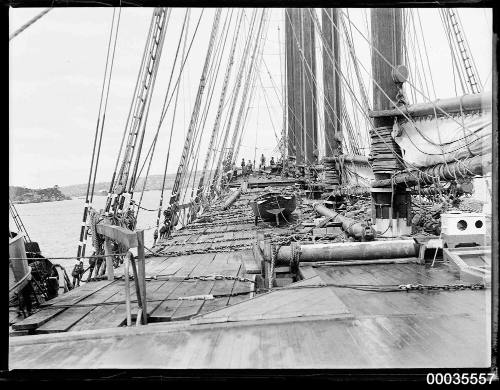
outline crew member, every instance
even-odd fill
[[[172,216],[172,209],[170,204],[165,211],[164,209],[163,216],[164,214],[164,224],[160,230],[160,238],[165,238],[168,234],[171,226]]]
[[[264,154],[262,154],[260,159],[261,163],[260,165],[260,169],[265,169],[265,164],[266,160]]]
[[[275,164],[274,157],[271,157],[270,164],[272,166],[276,165]]]
[[[245,176],[245,168],[246,166],[244,158],[242,158],[241,166],[242,168],[242,176]]]

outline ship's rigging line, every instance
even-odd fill
[[[300,54],[300,61],[307,66],[303,68],[307,70],[306,74],[310,89],[312,90],[313,86],[312,84],[318,85],[317,81],[314,75],[314,73],[305,59],[305,56],[303,50],[302,45],[299,44],[298,38],[289,15],[286,13],[288,17],[291,27],[292,33],[295,39],[295,44]],[[342,117],[339,118],[328,99],[325,95],[323,90],[323,96],[324,100],[330,108],[336,119],[342,122]],[[337,64],[333,59],[331,55],[330,58],[334,64],[334,67],[337,73],[343,73],[339,68],[341,64]],[[298,121],[302,131],[305,135],[309,137],[310,141],[312,141],[312,137],[309,133],[305,131],[301,121]],[[359,142],[358,137],[354,138],[353,136],[353,142],[355,142],[357,146],[356,149],[358,150],[357,154],[359,154]],[[346,146],[346,140],[350,138],[343,136],[344,146]],[[332,147],[328,138],[326,140],[330,148]],[[343,116],[345,119],[345,103],[342,111],[344,111]],[[313,99],[315,103],[317,103],[316,99],[313,94]],[[296,117],[293,109],[291,109],[292,114]],[[310,76],[312,76],[313,80],[311,84]],[[329,119],[332,120],[330,114],[328,114]],[[313,13],[309,10],[311,17]],[[343,127],[347,130],[347,126]],[[350,136],[353,134],[349,134]]]
[[[191,147],[193,132],[195,129],[201,105],[202,96],[204,90],[207,73],[212,57],[213,48],[219,25],[221,10],[219,7],[216,11],[211,32],[206,56],[199,84],[195,102],[182,153],[180,161],[172,190],[172,193],[170,199],[170,204],[174,206],[174,213],[176,212],[175,207],[176,209],[180,196],[179,191],[181,187],[182,177],[184,175],[185,165],[187,162],[188,154]],[[170,231],[172,223],[170,223],[169,229]]]
[[[210,160],[215,161],[215,153],[213,149],[214,143],[218,136],[222,114],[225,105],[224,104],[225,97],[229,80],[234,62],[234,55],[236,48],[237,40],[243,19],[243,11],[241,9],[239,19],[236,25],[231,46],[228,63],[225,73],[223,85],[216,116],[207,151],[202,170],[202,175],[199,180],[197,194],[203,202],[204,186],[204,180],[208,166]]]
[[[227,12],[221,34],[218,40],[216,49],[210,64],[209,74],[207,78],[208,92],[204,104],[201,121],[197,121],[194,138],[191,144],[186,165],[183,174],[182,183],[179,187],[179,194],[182,194],[184,188],[184,193],[182,197],[184,203],[184,201],[188,191],[193,171],[198,163],[198,157],[202,139],[202,130],[205,126],[208,115],[208,111],[210,107],[214,92],[216,83],[219,73],[220,66],[222,62],[222,58],[227,40],[229,29],[225,27],[229,16]],[[188,170],[190,163],[191,165],[191,169],[189,169],[189,174],[187,182],[185,180],[185,176]],[[233,11],[231,13],[229,25],[231,24]],[[225,38],[221,38],[223,34]],[[196,151],[193,155],[193,153],[196,148]],[[196,172],[194,176],[196,179]],[[195,184],[193,180],[193,186]]]
[[[195,154],[198,155],[200,145],[202,137],[201,136],[200,129],[204,127],[213,95],[216,81],[218,77],[218,68],[220,65],[221,61],[217,59],[220,52],[221,45],[223,41],[216,36],[215,40],[217,41],[215,52],[211,55],[209,68],[205,86],[208,85],[208,90],[203,105],[201,120],[197,119],[194,128],[194,136],[190,143],[188,152],[186,158],[186,162],[183,167],[179,185],[177,203],[181,197],[185,199],[189,186],[195,161]],[[226,39],[228,30],[225,29],[228,15],[227,13],[222,30],[222,34],[226,33]],[[189,169],[189,175],[186,183],[186,176]],[[216,64],[218,64],[217,71],[215,69]],[[196,153],[194,154],[193,153],[196,148]],[[191,164],[191,169],[188,168]],[[226,41],[224,39],[224,46]],[[202,104],[200,100],[200,106]]]
[[[364,84],[358,64],[356,60],[356,53],[353,41],[351,25],[348,29],[342,14],[339,14],[340,18],[346,39],[345,44],[346,42],[349,54],[349,62],[354,67],[355,73],[357,80],[360,93],[364,104],[367,110],[371,109],[370,108],[370,103],[369,102],[365,84]],[[370,142],[370,138],[369,131],[370,123],[368,124],[365,123],[364,132],[363,130],[364,139],[362,143],[363,146],[368,146]],[[357,119],[357,112],[354,105],[354,102],[350,99],[352,107],[353,113],[354,111]],[[358,120],[357,125],[361,132],[361,127]],[[347,8],[347,13],[349,16],[349,11]]]
[[[147,180],[147,178],[149,174],[149,167],[150,167],[153,156],[153,154],[151,154],[150,162],[148,168],[148,170],[146,174],[145,180]],[[143,189],[143,190],[141,194],[141,200],[143,195],[144,190],[144,186]],[[156,144],[156,140],[157,134],[154,141]],[[159,208],[160,210],[160,214],[161,212],[161,207]],[[177,88],[177,91],[179,91],[179,88]]]
[[[437,105],[435,101],[433,101],[427,96],[419,89],[409,80],[405,82],[409,85],[425,99],[427,103],[429,103],[434,106],[435,109],[448,118],[454,121],[462,127],[464,126],[442,108]],[[347,16],[348,21],[368,44],[374,52],[378,54],[382,60],[388,64],[393,70],[397,70],[395,66],[375,47]],[[370,76],[370,78],[374,83],[389,100],[395,105],[395,109],[399,111],[407,120],[411,122],[411,120],[406,113],[402,111],[400,107],[398,107],[373,78],[363,65],[358,58],[358,62],[366,73]],[[338,27],[333,22],[332,24],[338,31]],[[466,129],[469,131],[471,129]]]
[[[158,234],[159,227],[163,202],[167,171],[169,161],[171,146],[172,136],[175,122],[177,107],[178,99],[180,88],[177,88],[175,98],[173,114],[170,131],[167,153],[164,169],[164,174],[163,174],[161,194],[159,204],[157,217],[156,224],[156,229],[155,233]],[[190,10],[189,7],[186,11],[185,21],[187,17],[186,30],[181,61],[185,61],[185,52],[188,32],[189,22]],[[203,11],[203,10],[197,25],[198,27]],[[182,33],[180,38],[182,40]],[[180,79],[180,73],[179,75],[179,81]]]
[[[184,56],[185,49],[185,45],[187,40],[187,26],[186,29],[186,36],[185,38],[182,57],[184,59],[180,68],[176,83],[170,95],[170,99],[168,100],[168,104],[165,104],[169,95],[170,87],[173,75],[178,54],[179,46],[182,41],[179,41],[175,57],[174,65],[172,69],[162,110],[162,114],[158,125],[157,132],[158,133],[160,129],[171,101],[175,94],[176,99],[174,103],[175,107],[174,108],[175,111],[177,104],[177,99],[179,91],[179,82],[183,73],[184,66],[188,58],[190,51],[192,45],[202,17],[204,9],[203,8],[193,35],[186,55]],[[157,134],[156,134],[148,152],[146,159],[153,148],[156,142]],[[141,173],[145,164],[146,158],[140,171]],[[182,35],[181,33],[180,39],[182,39]],[[187,17],[188,12],[187,10],[186,15]]]
[[[251,39],[255,25],[258,9],[253,10],[248,34],[246,38],[241,60],[239,66],[236,79],[236,83],[234,87],[234,92],[232,97],[231,108],[229,114],[226,118],[224,137],[223,140],[214,174],[211,178],[209,188],[215,187],[216,186],[220,176],[220,172],[226,153],[226,147],[229,137],[233,116],[236,108],[236,104],[241,86],[245,65],[250,55],[250,49]]]
[[[195,135],[195,141],[190,152],[190,155],[192,163],[183,198],[183,203],[186,196],[191,178],[194,165],[193,156],[194,144],[195,142],[197,144],[196,149],[196,167],[198,164],[198,159],[202,138],[203,130],[205,127],[208,116],[209,109],[211,105],[216,84],[219,74],[219,70],[222,63],[222,59],[229,34],[229,27],[232,24],[233,10],[231,10],[231,14],[226,14],[226,18],[222,30],[224,38],[220,37],[211,66],[209,80],[212,80],[208,82],[209,90],[202,116],[202,121],[198,123]],[[229,16],[229,25],[225,27]],[[207,153],[207,158],[210,151],[210,144]],[[194,179],[195,181],[197,168],[196,169]],[[192,185],[194,186],[195,182],[193,181]]]
[[[185,46],[187,39],[187,30],[188,30],[190,10],[188,8],[185,14],[181,31],[173,62],[166,93],[161,113],[164,112],[167,99],[170,89],[171,83],[177,62],[179,51],[181,44],[184,40],[184,45],[181,62],[184,60]],[[138,175],[139,178],[149,155],[151,153],[148,167],[144,181],[136,215],[136,222],[142,201],[144,192],[146,185],[158,137],[159,131],[160,131],[164,116],[162,115],[160,118],[156,131],[155,136],[146,156],[143,164]],[[199,23],[204,12],[202,11],[192,38],[191,43],[192,44],[196,34]],[[167,161],[166,166],[168,163],[168,158],[170,150],[170,145],[173,127],[172,127],[170,135],[167,156]],[[161,214],[161,206],[163,195],[164,181],[162,184],[162,194],[160,201],[159,210]],[[173,93],[177,87],[177,95],[179,90],[176,83]],[[182,67],[179,72],[179,78],[183,70]],[[174,113],[174,118],[172,121],[172,125],[175,120],[175,111]],[[185,29],[186,33],[184,39],[183,38]],[[163,180],[165,181],[165,173]]]
[[[165,37],[171,12],[171,8],[155,8],[153,12],[146,42],[131,105],[124,132],[124,138],[128,132],[128,138],[121,166],[119,171],[117,180],[115,180],[115,173],[113,173],[112,188],[112,194],[108,196],[105,209],[105,213],[112,218],[112,223],[123,225],[130,228],[135,226],[134,213],[130,208],[133,195],[133,189],[137,175],[137,171],[143,143],[150,106]],[[119,154],[120,155],[123,144],[123,139]]]
[[[31,19],[26,23],[9,36],[9,41],[11,40],[25,30],[36,22],[54,8],[51,7],[46,9]]]
[[[80,234],[80,239],[78,244],[76,264],[79,264],[79,257],[85,255],[85,251],[87,235],[88,214],[93,198],[93,194],[95,187],[96,174],[100,152],[103,132],[104,128],[105,116],[109,94],[117,40],[121,13],[121,8],[119,8],[117,21],[115,30],[115,21],[116,9],[113,9],[113,13],[108,44],[105,66],[99,104],[98,116],[95,131],[92,155],[86,192],[85,203]],[[113,52],[110,65],[110,56],[111,47],[113,48]],[[105,103],[103,108],[103,100],[106,93]],[[97,140],[99,137],[99,145],[97,148]],[[101,120],[101,112],[104,114]],[[92,192],[90,194],[90,188],[92,188]],[[112,44],[114,34],[114,43]],[[109,65],[109,72],[108,73],[108,64]]]
[[[334,63],[336,72],[340,75],[342,80],[356,103],[362,108],[361,104],[355,95],[347,81],[344,74],[339,70],[339,64],[337,64],[331,52],[328,47],[324,42],[325,38],[321,28],[319,27],[319,23],[317,19],[316,15],[311,13],[314,22],[321,38],[322,38],[323,42],[323,48],[327,49],[326,51],[330,58]],[[376,134],[386,146],[387,148],[391,150],[396,158],[404,165],[406,165],[404,161],[394,150],[386,141],[380,134],[374,126],[372,121],[368,121],[373,130]],[[370,76],[375,85],[385,94],[388,99],[391,100],[385,92],[375,80],[371,76],[369,72],[367,72]],[[362,109],[360,110],[368,119],[368,114]],[[339,31],[337,27],[330,17],[333,26]],[[359,63],[366,72],[366,69],[360,61]],[[308,11],[311,12],[311,10]]]
[[[265,43],[265,38],[267,35],[268,21],[266,17],[267,15],[267,10],[263,8],[262,16],[257,35],[256,44],[254,48],[255,51],[250,64],[250,72],[246,81],[242,103],[235,127],[235,133],[240,137],[235,150],[234,147],[236,143],[232,142],[230,152],[231,152],[229,162],[233,166],[238,155],[249,109],[255,90],[255,86],[257,79],[257,75],[259,71],[263,56],[262,54]],[[243,105],[247,105],[242,124],[241,122],[242,114],[245,109]],[[249,90],[250,82],[254,85]],[[246,95],[250,92],[250,98]],[[236,141],[235,137],[232,141]]]
[[[381,135],[380,135],[375,127],[372,128],[377,135],[383,142],[393,153],[398,160],[404,165],[406,165],[412,168],[417,169],[412,163],[406,162],[394,151],[390,145],[388,145]],[[454,119],[454,118],[439,107],[433,102],[431,102],[435,109],[442,111],[445,115],[460,125],[460,127],[465,128],[461,123]],[[359,106],[360,104],[359,100],[355,96],[353,92],[345,79],[345,76],[340,72],[347,89],[351,94],[357,103]],[[392,100],[389,97],[376,81],[370,76],[376,87],[380,89],[383,94],[390,100]],[[400,107],[396,106],[395,107],[409,122],[413,122],[407,115],[406,113],[402,111]],[[393,65],[379,52],[374,47],[373,49],[377,51],[387,64],[388,64],[394,69],[395,69]],[[361,34],[362,34],[352,22],[348,19],[349,23]],[[366,73],[370,74],[359,60],[358,61],[363,69]],[[427,173],[423,173],[431,178],[436,179],[440,179]],[[323,40],[324,38],[323,33],[319,27],[317,27]],[[313,18],[317,26],[318,26],[317,18],[313,17]],[[414,87],[421,95],[425,97],[422,92]],[[338,28],[332,20],[333,27]],[[367,114],[362,111],[364,115],[368,115]]]
[[[256,38],[252,53],[251,60],[245,81],[242,97],[234,129],[230,147],[226,156],[227,163],[233,165],[237,154],[237,151],[235,154],[235,145],[238,149],[238,138],[242,135],[247,112],[255,89],[253,85],[255,82],[256,74],[258,67],[257,62],[260,63],[262,44],[262,37],[264,34],[264,27],[267,23],[266,16],[267,10],[263,9],[258,29],[256,34]],[[250,92],[250,99],[247,97]]]
[[[171,9],[167,9],[164,19],[165,19],[164,26],[162,30],[162,34],[160,36],[160,42],[157,48],[156,54],[155,54],[158,60],[154,65],[156,65],[156,69],[151,76],[153,79],[151,87],[151,93],[147,103],[146,113],[145,114],[144,123],[142,126],[141,136],[136,154],[135,162],[131,178],[129,182],[128,192],[131,193],[131,197],[133,197],[133,193],[138,177],[137,172],[144,139],[147,121],[149,112],[149,108],[151,103],[153,90],[159,64],[163,47],[163,43],[166,32],[168,26],[171,13]],[[134,228],[136,221],[135,219]]]
[[[307,65],[307,72],[305,73],[308,79],[310,89],[314,88],[313,87],[309,78],[311,75],[313,80],[313,84],[318,85],[317,79],[314,75],[314,73],[305,59],[302,46],[298,42],[298,38],[292,23],[290,21],[292,32],[295,39],[295,42],[301,56],[300,59],[302,63]],[[345,123],[346,114],[345,109],[345,104],[344,102],[342,113],[342,117],[339,118],[336,112],[333,108],[330,102],[323,92],[323,98],[326,103],[337,120]],[[344,146],[351,149],[351,145],[346,141],[352,138],[354,143],[356,144],[355,149],[357,149],[357,154],[360,154],[359,138],[356,133],[356,137],[350,133],[349,135],[350,137],[343,136]],[[309,133],[304,131],[303,125],[302,125],[299,120],[299,124],[302,129],[303,133],[311,139],[312,138]],[[336,68],[341,66],[337,64],[332,60],[335,66],[334,66],[337,72],[341,72],[341,70]],[[330,140],[327,137],[326,141],[331,149]],[[328,111],[328,118],[333,122],[333,117],[332,119]],[[344,126],[345,131],[349,131],[348,126]],[[292,108],[291,112],[295,116]],[[315,98],[313,97],[314,101],[317,103]],[[289,20],[290,18],[289,14],[288,16]],[[343,116],[344,122],[342,119]]]

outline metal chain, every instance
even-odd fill
[[[466,290],[464,289],[477,290],[484,289],[486,285],[477,283],[470,285],[459,284],[451,285],[447,284],[441,285],[430,285],[414,284],[398,285],[398,289],[409,292],[409,291],[422,290]]]

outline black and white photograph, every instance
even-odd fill
[[[498,317],[498,144],[496,41],[491,3],[463,6],[440,4],[432,7],[367,5],[353,8],[292,8],[235,6],[141,6],[40,1],[35,8],[22,2],[8,6],[9,303],[8,370],[118,369],[177,370],[292,369],[297,376],[304,370],[380,370],[419,369],[426,384],[491,384],[498,381],[496,357]]]

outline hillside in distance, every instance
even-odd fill
[[[87,188],[87,183],[67,186],[62,186],[59,188],[62,193],[68,196],[74,197],[85,196]],[[155,190],[162,190],[163,175],[149,175],[148,178],[145,189],[146,191]],[[99,194],[100,191],[109,191],[110,182],[95,183],[94,194]],[[170,190],[173,186],[176,174],[167,174],[165,182],[165,190]],[[144,183],[144,178],[140,177],[136,186],[136,191],[141,191]],[[196,172],[196,186],[201,174],[201,170]]]
[[[34,203],[49,202],[65,200],[70,199],[70,197],[63,193],[57,185],[51,188],[37,189],[32,189],[24,187],[13,186],[9,186],[9,197],[13,203]]]

